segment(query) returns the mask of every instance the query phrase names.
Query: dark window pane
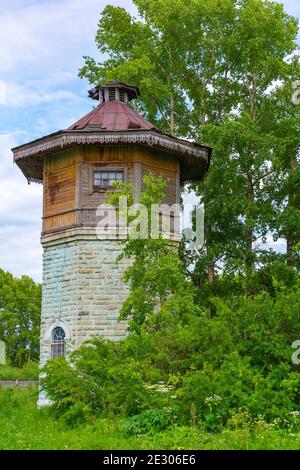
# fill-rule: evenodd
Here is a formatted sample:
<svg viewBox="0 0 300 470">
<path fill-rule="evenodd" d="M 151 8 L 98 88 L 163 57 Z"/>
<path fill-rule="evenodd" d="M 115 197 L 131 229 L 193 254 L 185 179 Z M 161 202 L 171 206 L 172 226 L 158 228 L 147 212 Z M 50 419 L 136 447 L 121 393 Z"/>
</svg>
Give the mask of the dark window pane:
<svg viewBox="0 0 300 470">
<path fill-rule="evenodd" d="M 102 171 L 96 171 L 98 172 L 94 172 L 94 186 L 98 186 L 109 187 L 113 186 L 115 181 L 123 181 L 123 172 L 118 171 L 118 172 L 114 171 L 110 171 L 110 172 L 105 171 L 101 172 Z"/>
<path fill-rule="evenodd" d="M 52 333 L 52 338 L 53 342 L 62 341 L 65 339 L 65 333 L 63 329 L 64 328 L 59 327 L 55 327 Z"/>
</svg>

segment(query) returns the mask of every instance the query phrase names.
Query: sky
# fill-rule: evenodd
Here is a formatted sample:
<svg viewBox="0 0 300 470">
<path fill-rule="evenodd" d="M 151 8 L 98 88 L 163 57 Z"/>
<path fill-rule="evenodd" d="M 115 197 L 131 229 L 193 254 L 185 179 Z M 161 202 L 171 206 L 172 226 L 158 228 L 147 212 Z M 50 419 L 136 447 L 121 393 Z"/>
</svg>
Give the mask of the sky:
<svg viewBox="0 0 300 470">
<path fill-rule="evenodd" d="M 99 60 L 100 56 L 96 48 L 94 40 L 101 11 L 108 4 L 125 7 L 130 12 L 135 13 L 135 7 L 130 0 L 0 0 L 0 267 L 18 276 L 26 274 L 40 282 L 42 278 L 42 249 L 40 243 L 42 200 L 42 186 L 35 184 L 28 185 L 26 180 L 17 166 L 13 164 L 11 148 L 67 127 L 92 109 L 93 103 L 86 95 L 90 87 L 88 81 L 78 79 L 78 70 L 84 64 L 83 56 L 91 56 Z M 284 0 L 286 11 L 300 19 L 300 0 Z"/>
</svg>

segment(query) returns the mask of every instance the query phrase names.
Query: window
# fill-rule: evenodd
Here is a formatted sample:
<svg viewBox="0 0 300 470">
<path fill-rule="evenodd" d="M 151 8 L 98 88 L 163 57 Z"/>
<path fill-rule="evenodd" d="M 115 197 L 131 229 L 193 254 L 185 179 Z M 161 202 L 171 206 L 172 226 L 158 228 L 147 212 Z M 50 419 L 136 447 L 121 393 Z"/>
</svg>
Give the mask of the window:
<svg viewBox="0 0 300 470">
<path fill-rule="evenodd" d="M 63 328 L 61 327 L 57 327 L 53 329 L 52 334 L 51 354 L 51 358 L 54 359 L 61 356 L 65 356 L 65 333 Z"/>
<path fill-rule="evenodd" d="M 102 187 L 107 188 L 112 187 L 116 181 L 124 181 L 124 175 L 123 171 L 94 171 L 94 181 L 93 183 L 96 188 Z"/>
</svg>

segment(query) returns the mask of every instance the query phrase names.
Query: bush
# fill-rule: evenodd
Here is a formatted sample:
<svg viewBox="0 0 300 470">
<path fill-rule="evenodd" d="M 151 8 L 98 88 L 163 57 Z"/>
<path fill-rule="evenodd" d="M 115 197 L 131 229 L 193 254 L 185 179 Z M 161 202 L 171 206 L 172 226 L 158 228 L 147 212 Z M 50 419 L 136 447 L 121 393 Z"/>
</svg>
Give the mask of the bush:
<svg viewBox="0 0 300 470">
<path fill-rule="evenodd" d="M 137 415 L 131 417 L 127 419 L 123 422 L 122 429 L 127 435 L 133 435 L 146 434 L 153 435 L 168 428 L 172 422 L 172 415 L 170 411 L 157 409 L 150 409 L 152 410 L 147 410 Z"/>
<path fill-rule="evenodd" d="M 151 433 L 172 423 L 180 427 L 195 426 L 210 432 L 218 432 L 233 423 L 233 414 L 246 409 L 253 423 L 261 422 L 267 425 L 280 421 L 281 428 L 288 429 L 296 425 L 296 418 L 300 408 L 300 390 L 299 367 L 291 363 L 291 342 L 297 339 L 299 320 L 298 302 L 299 296 L 299 286 L 295 286 L 289 291 L 281 290 L 275 299 L 269 294 L 260 294 L 251 298 L 237 298 L 235 306 L 215 301 L 218 316 L 210 320 L 202 311 L 196 309 L 189 314 L 187 310 L 182 318 L 175 315 L 162 327 L 149 331 L 149 325 L 138 334 L 132 334 L 120 342 L 111 342 L 98 338 L 83 346 L 71 356 L 69 362 L 64 359 L 50 360 L 45 369 L 46 376 L 42 384 L 48 396 L 54 401 L 54 409 L 69 423 L 82 422 L 100 417 L 114 416 L 127 419 L 124 425 L 128 433 Z"/>
<path fill-rule="evenodd" d="M 49 361 L 44 370 L 45 377 L 42 381 L 42 386 L 50 399 L 54 401 L 54 409 L 69 422 L 68 416 L 72 417 L 71 421 L 77 417 L 80 421 L 97 415 L 106 416 L 116 414 L 122 416 L 130 416 L 138 413 L 148 401 L 148 392 L 144 386 L 142 371 L 138 362 L 129 357 L 120 359 L 120 352 L 123 348 L 121 343 L 96 338 L 88 344 L 84 345 L 70 357 L 69 362 L 62 358 L 55 360 Z"/>
<path fill-rule="evenodd" d="M 299 339 L 300 323 L 300 282 L 288 290 L 280 287 L 275 298 L 269 294 L 262 293 L 252 298 L 246 298 L 238 299 L 233 306 L 227 306 L 224 302 L 216 301 L 218 312 L 220 319 L 227 327 L 234 340 L 235 348 L 241 355 L 250 357 L 251 365 L 258 366 L 264 371 L 271 370 L 275 364 L 278 365 L 284 362 L 291 364 L 292 345 L 293 341 Z"/>
</svg>

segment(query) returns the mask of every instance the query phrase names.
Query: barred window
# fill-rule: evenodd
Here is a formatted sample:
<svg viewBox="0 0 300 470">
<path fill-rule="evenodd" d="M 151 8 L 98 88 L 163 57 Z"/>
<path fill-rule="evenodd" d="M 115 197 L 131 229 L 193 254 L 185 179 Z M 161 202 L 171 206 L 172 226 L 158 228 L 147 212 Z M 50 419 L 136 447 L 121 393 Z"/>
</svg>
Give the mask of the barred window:
<svg viewBox="0 0 300 470">
<path fill-rule="evenodd" d="M 59 327 L 55 327 L 52 332 L 51 354 L 51 358 L 54 359 L 61 356 L 65 357 L 65 332 L 63 328 Z"/>
<path fill-rule="evenodd" d="M 94 171 L 94 187 L 106 187 L 108 188 L 113 186 L 115 181 L 124 181 L 124 173 L 121 171 Z"/>
</svg>

